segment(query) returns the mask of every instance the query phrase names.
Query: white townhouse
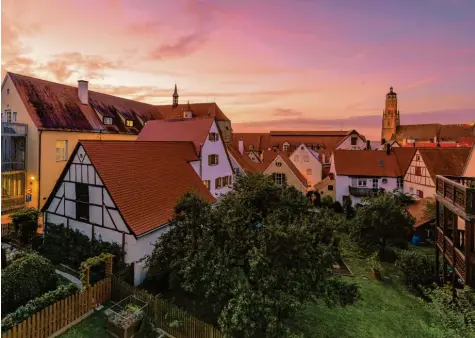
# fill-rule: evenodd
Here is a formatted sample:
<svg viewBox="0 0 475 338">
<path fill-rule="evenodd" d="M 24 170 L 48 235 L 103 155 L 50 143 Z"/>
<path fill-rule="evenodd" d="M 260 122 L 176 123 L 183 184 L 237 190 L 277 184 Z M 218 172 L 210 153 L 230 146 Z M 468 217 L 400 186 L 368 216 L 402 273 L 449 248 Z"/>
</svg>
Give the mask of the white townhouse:
<svg viewBox="0 0 475 338">
<path fill-rule="evenodd" d="M 306 178 L 308 186 L 307 188 L 312 187 L 317 183 L 322 180 L 322 170 L 321 155 L 314 150 L 310 148 L 303 144 L 302 144 L 295 149 L 295 150 L 289 157 L 292 162 L 302 175 Z"/>
<path fill-rule="evenodd" d="M 416 198 L 434 197 L 436 193 L 436 175 L 443 175 L 460 176 L 464 175 L 464 169 L 469 160 L 472 149 L 459 147 L 449 148 L 438 148 L 418 148 L 413 157 L 409 167 L 404 177 L 404 192 L 409 194 Z"/>
<path fill-rule="evenodd" d="M 351 130 L 338 144 L 335 149 L 350 150 L 362 150 L 366 149 L 367 144 L 364 138 L 355 130 Z"/>
<path fill-rule="evenodd" d="M 233 168 L 228 155 L 225 144 L 214 117 L 195 118 L 191 118 L 191 108 L 187 108 L 190 109 L 184 111 L 183 119 L 175 120 L 158 120 L 148 121 L 137 137 L 137 141 L 190 141 L 194 143 L 196 154 L 200 160 L 192 165 L 213 196 L 218 197 L 227 193 L 232 190 L 233 184 Z"/>
<path fill-rule="evenodd" d="M 96 238 L 119 244 L 125 252 L 125 264 L 133 264 L 135 286 L 140 284 L 146 276 L 147 269 L 141 258 L 151 253 L 158 238 L 168 230 L 168 224 L 173 215 L 175 204 L 187 192 L 195 192 L 211 204 L 216 201 L 203 184 L 195 169 L 195 165 L 199 160 L 192 142 L 150 142 L 89 140 L 78 142 L 43 208 L 46 239 L 48 235 L 47 224 L 62 224 L 69 229 L 78 230 L 90 238 Z"/>
<path fill-rule="evenodd" d="M 343 204 L 346 199 L 350 198 L 353 204 L 360 203 L 363 197 L 370 197 L 382 190 L 388 191 L 403 190 L 403 178 L 415 150 L 411 148 L 399 148 L 391 149 L 388 147 L 386 151 L 362 150 L 358 151 L 354 150 L 336 150 L 331 157 L 331 162 L 330 173 L 334 174 L 336 182 L 336 200 Z"/>
</svg>

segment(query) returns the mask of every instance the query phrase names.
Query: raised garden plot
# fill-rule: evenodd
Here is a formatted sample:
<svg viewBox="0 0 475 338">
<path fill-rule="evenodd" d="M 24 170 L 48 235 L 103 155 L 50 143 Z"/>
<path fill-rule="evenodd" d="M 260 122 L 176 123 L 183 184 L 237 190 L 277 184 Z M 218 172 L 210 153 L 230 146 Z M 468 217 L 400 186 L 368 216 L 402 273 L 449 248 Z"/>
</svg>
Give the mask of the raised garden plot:
<svg viewBox="0 0 475 338">
<path fill-rule="evenodd" d="M 107 328 L 110 335 L 119 338 L 130 338 L 136 336 L 140 328 L 142 320 L 146 313 L 148 304 L 132 295 L 125 298 L 118 303 L 115 304 L 105 311 L 108 318 Z"/>
</svg>

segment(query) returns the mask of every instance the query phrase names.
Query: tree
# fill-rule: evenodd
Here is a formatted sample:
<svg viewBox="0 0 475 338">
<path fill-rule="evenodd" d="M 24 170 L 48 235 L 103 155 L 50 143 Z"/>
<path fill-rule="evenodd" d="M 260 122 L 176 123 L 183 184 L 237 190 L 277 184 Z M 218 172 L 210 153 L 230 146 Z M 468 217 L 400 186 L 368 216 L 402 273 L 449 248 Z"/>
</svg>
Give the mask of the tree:
<svg viewBox="0 0 475 338">
<path fill-rule="evenodd" d="M 291 334 L 293 318 L 306 302 L 319 298 L 324 299 L 329 305 L 353 303 L 358 295 L 357 286 L 338 280 L 330 280 L 331 265 L 337 253 L 334 245 L 332 226 L 325 223 L 323 217 L 312 208 L 309 199 L 293 187 L 276 185 L 272 180 L 262 175 L 252 175 L 238 179 L 236 190 L 228 194 L 212 207 L 195 195 L 186 194 L 176 206 L 176 214 L 170 222 L 170 230 L 161 237 L 147 263 L 149 267 L 148 280 L 159 284 L 162 278 L 167 278 L 172 289 L 180 288 L 192 294 L 200 310 L 212 313 L 223 331 L 235 337 L 284 337 Z"/>
<path fill-rule="evenodd" d="M 380 250 L 380 255 L 383 255 L 386 246 L 388 242 L 396 243 L 400 241 L 405 241 L 408 231 L 414 226 L 414 219 L 400 201 L 391 194 L 386 193 L 370 199 L 366 199 L 364 204 L 356 210 L 356 215 L 350 228 L 350 237 L 361 246 L 371 251 L 378 249 Z"/>
<path fill-rule="evenodd" d="M 332 207 L 334 202 L 333 201 L 332 197 L 328 195 L 327 195 L 323 197 L 321 202 L 322 206 L 329 208 L 331 208 Z"/>
<path fill-rule="evenodd" d="M 349 197 L 344 200 L 343 210 L 347 219 L 350 219 L 354 217 L 356 212 L 352 205 L 352 201 L 350 197 Z"/>
<path fill-rule="evenodd" d="M 435 202 L 432 202 L 428 200 L 426 202 L 426 206 L 424 210 L 424 217 L 425 217 L 431 220 L 435 220 L 436 216 L 436 207 Z"/>
<path fill-rule="evenodd" d="M 38 227 L 38 218 L 40 214 L 40 211 L 34 208 L 26 208 L 15 211 L 11 216 L 14 226 L 15 232 L 23 246 L 29 244 L 35 235 Z"/>
</svg>

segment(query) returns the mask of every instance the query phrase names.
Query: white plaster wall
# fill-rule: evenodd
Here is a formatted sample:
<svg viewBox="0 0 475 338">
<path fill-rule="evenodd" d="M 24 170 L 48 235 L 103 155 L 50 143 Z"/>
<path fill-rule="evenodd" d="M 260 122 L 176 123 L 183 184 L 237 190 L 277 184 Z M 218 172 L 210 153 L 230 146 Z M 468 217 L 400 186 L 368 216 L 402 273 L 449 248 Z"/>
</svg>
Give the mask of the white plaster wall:
<svg viewBox="0 0 475 338">
<path fill-rule="evenodd" d="M 356 150 L 361 149 L 365 149 L 366 145 L 365 141 L 357 134 L 352 134 L 346 137 L 346 139 L 335 149 L 352 149 Z M 352 136 L 356 136 L 357 138 L 357 142 L 356 146 L 352 146 L 351 143 L 351 138 Z"/>
<path fill-rule="evenodd" d="M 417 190 L 419 190 L 423 191 L 423 197 L 434 197 L 436 190 L 435 186 L 431 186 L 431 187 L 424 185 L 419 184 L 404 180 L 404 193 L 410 194 L 414 197 L 414 198 L 419 199 L 417 192 Z M 411 193 L 411 188 L 413 188 L 413 192 Z"/>
<path fill-rule="evenodd" d="M 229 186 L 218 189 L 215 189 L 215 178 L 220 177 L 229 176 L 233 177 L 233 172 L 232 167 L 228 159 L 224 144 L 222 139 L 216 142 L 211 142 L 207 136 L 202 149 L 202 180 L 210 180 L 211 187 L 210 191 L 213 196 L 217 197 L 225 194 L 232 190 L 232 181 Z M 216 153 L 219 157 L 218 165 L 210 166 L 208 164 L 208 155 Z M 213 132 L 218 133 L 218 129 L 216 124 L 214 121 L 210 129 L 210 133 Z"/>
<path fill-rule="evenodd" d="M 195 171 L 197 175 L 201 177 L 200 172 L 200 167 L 201 161 L 193 161 L 189 163 L 191 164 L 191 165 Z"/>
<path fill-rule="evenodd" d="M 336 200 L 343 204 L 343 196 L 350 196 L 352 201 L 353 205 L 361 202 L 362 198 L 350 195 L 349 191 L 349 187 L 352 183 L 352 177 L 340 175 L 336 175 Z M 378 178 L 378 184 L 379 188 L 382 188 L 389 192 L 394 191 L 397 187 L 397 178 L 391 177 L 384 177 L 387 179 L 387 183 L 385 184 L 382 183 L 383 178 Z M 366 178 L 367 182 L 366 188 L 372 188 L 373 177 L 369 177 L 371 178 Z"/>
<path fill-rule="evenodd" d="M 293 153 L 290 157 L 292 163 L 296 166 L 299 171 L 307 180 L 309 187 L 313 187 L 314 185 L 322 180 L 322 165 L 308 149 L 307 147 L 300 145 Z M 306 174 L 308 169 L 311 169 L 311 175 Z M 305 157 L 308 157 L 309 161 L 307 162 L 305 161 Z"/>
</svg>

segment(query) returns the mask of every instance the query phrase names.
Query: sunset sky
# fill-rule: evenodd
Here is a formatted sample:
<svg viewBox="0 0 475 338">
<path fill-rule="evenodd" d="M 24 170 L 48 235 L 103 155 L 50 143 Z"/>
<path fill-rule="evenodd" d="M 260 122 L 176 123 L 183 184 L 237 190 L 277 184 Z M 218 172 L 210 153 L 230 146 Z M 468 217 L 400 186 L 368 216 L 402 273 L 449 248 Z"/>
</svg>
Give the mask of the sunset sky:
<svg viewBox="0 0 475 338">
<path fill-rule="evenodd" d="M 90 89 L 156 104 L 170 103 L 175 81 L 178 86 L 181 102 L 215 101 L 232 121 L 234 131 L 266 131 L 272 129 L 356 129 L 369 137 L 378 138 L 385 94 L 392 84 L 399 97 L 402 124 L 440 122 L 450 123 L 475 122 L 475 0 L 319 0 L 267 1 L 233 0 L 196 1 L 192 0 L 137 0 L 133 1 L 105 0 L 45 0 L 41 1 L 3 0 L 2 7 L 2 79 L 7 70 L 76 86 L 78 78 L 89 80 Z"/>
</svg>

